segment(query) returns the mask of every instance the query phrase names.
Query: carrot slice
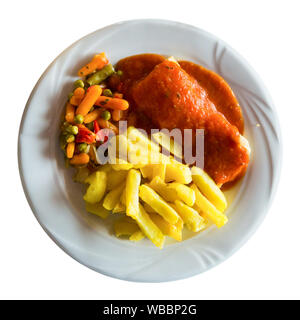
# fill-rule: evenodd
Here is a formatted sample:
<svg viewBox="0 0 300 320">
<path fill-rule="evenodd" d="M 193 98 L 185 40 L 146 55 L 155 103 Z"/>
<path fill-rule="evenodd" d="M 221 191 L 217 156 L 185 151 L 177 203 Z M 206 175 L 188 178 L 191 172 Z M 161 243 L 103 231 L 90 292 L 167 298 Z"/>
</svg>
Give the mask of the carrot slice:
<svg viewBox="0 0 300 320">
<path fill-rule="evenodd" d="M 68 102 L 66 106 L 65 119 L 67 122 L 72 123 L 74 122 L 75 110 L 74 106 L 70 103 Z"/>
<path fill-rule="evenodd" d="M 101 118 L 100 118 L 97 120 L 100 127 L 103 128 L 111 129 L 115 134 L 118 134 L 118 128 L 110 122 L 107 120 L 105 120 Z"/>
<path fill-rule="evenodd" d="M 80 114 L 84 116 L 88 114 L 88 113 L 95 103 L 100 96 L 102 92 L 102 88 L 98 85 L 90 86 L 86 93 L 85 96 L 82 101 L 78 107 L 76 111 L 76 114 Z"/>
<path fill-rule="evenodd" d="M 73 95 L 70 100 L 70 103 L 75 106 L 78 106 L 82 101 L 85 95 L 85 90 L 83 88 L 79 87 L 74 90 Z"/>
<path fill-rule="evenodd" d="M 99 70 L 103 68 L 109 62 L 104 52 L 99 54 L 94 56 L 90 62 L 83 67 L 78 71 L 78 75 L 81 77 L 85 76 L 93 72 L 98 69 Z"/>
<path fill-rule="evenodd" d="M 112 111 L 112 119 L 115 121 L 119 121 L 122 117 L 123 110 L 122 112 L 122 110 L 118 110 L 116 109 Z"/>
<path fill-rule="evenodd" d="M 87 164 L 89 161 L 89 155 L 85 153 L 82 153 L 74 155 L 72 159 L 70 159 L 70 164 L 73 165 L 80 165 Z"/>
<path fill-rule="evenodd" d="M 75 148 L 75 142 L 71 142 L 67 144 L 66 153 L 67 158 L 71 159 L 73 157 Z"/>
<path fill-rule="evenodd" d="M 104 112 L 100 109 L 95 109 L 95 110 L 87 114 L 84 118 L 84 123 L 88 123 L 92 122 L 101 116 L 101 113 Z"/>
<path fill-rule="evenodd" d="M 100 106 L 105 108 L 121 110 L 125 110 L 128 109 L 129 105 L 128 101 L 127 101 L 123 99 L 106 97 L 107 96 L 99 96 L 95 103 L 96 106 Z"/>
</svg>

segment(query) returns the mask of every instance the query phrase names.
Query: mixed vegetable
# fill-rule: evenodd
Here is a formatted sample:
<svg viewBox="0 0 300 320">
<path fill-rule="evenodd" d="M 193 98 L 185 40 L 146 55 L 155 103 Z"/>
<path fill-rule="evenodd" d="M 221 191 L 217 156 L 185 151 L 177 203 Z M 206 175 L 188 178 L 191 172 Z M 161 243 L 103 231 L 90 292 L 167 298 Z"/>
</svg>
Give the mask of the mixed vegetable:
<svg viewBox="0 0 300 320">
<path fill-rule="evenodd" d="M 123 95 L 108 88 L 108 81 L 111 76 L 118 77 L 122 76 L 122 70 L 116 71 L 103 52 L 94 56 L 91 61 L 79 70 L 78 75 L 83 79 L 79 79 L 74 82 L 74 90 L 68 96 L 68 100 L 66 104 L 64 120 L 61 128 L 60 143 L 65 155 L 67 163 L 76 166 L 86 165 L 95 166 L 100 165 L 97 161 L 96 151 L 97 147 L 106 141 L 107 137 L 101 130 L 105 128 L 111 130 L 117 134 L 118 132 L 117 122 L 126 117 L 127 110 L 129 107 L 129 103 L 123 99 Z"/>
</svg>

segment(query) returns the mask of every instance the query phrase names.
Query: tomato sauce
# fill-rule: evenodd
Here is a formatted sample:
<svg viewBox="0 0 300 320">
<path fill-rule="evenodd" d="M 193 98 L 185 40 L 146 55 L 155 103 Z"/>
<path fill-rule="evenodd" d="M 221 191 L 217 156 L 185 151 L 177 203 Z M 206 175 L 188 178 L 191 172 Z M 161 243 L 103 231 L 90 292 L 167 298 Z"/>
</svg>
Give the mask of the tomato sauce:
<svg viewBox="0 0 300 320">
<path fill-rule="evenodd" d="M 238 102 L 228 84 L 217 74 L 191 62 L 185 61 L 180 61 L 180 66 L 171 61 L 167 61 L 163 56 L 155 54 L 142 54 L 123 59 L 118 62 L 116 68 L 124 73 L 119 82 L 113 83 L 117 90 L 122 92 L 131 105 L 129 119 L 133 119 L 131 125 L 148 130 L 155 128 L 164 128 L 171 129 L 176 128 L 205 129 L 205 169 L 212 178 L 220 185 L 234 180 L 244 171 L 248 164 L 249 158 L 248 152 L 240 143 L 240 135 L 243 131 L 243 119 L 241 109 Z"/>
</svg>

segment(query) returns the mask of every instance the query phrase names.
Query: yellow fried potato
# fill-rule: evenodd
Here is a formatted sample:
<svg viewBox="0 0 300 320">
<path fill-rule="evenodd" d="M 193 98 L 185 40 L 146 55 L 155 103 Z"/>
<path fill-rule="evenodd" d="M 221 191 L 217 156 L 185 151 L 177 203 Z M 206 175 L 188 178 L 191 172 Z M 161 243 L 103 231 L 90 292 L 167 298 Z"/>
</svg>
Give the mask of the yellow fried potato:
<svg viewBox="0 0 300 320">
<path fill-rule="evenodd" d="M 101 165 L 97 171 L 100 171 L 108 173 L 112 171 L 112 169 L 111 165 L 107 163 L 108 164 Z"/>
<path fill-rule="evenodd" d="M 127 130 L 127 137 L 128 141 L 133 144 L 138 146 L 143 149 L 150 147 L 151 152 L 155 152 L 154 151 L 158 152 L 161 150 L 160 149 L 159 145 L 154 142 L 153 142 L 144 134 L 139 130 L 133 127 L 129 127 Z"/>
<path fill-rule="evenodd" d="M 222 212 L 226 209 L 227 205 L 227 202 L 225 197 L 223 193 L 220 189 L 204 170 L 201 169 L 197 167 L 194 167 L 191 169 L 193 182 L 196 184 L 199 189 L 206 197 L 216 208 Z"/>
<path fill-rule="evenodd" d="M 176 211 L 156 193 L 153 189 L 148 186 L 144 185 L 141 185 L 139 195 L 142 200 L 149 205 L 159 214 L 167 221 L 172 224 L 174 224 L 178 221 L 179 217 Z"/>
<path fill-rule="evenodd" d="M 126 209 L 126 184 L 125 187 L 121 195 L 120 199 L 120 203 L 125 206 Z"/>
<path fill-rule="evenodd" d="M 144 234 L 147 237 L 158 247 L 162 249 L 165 237 L 161 231 L 151 219 L 141 204 L 139 204 L 139 209 L 137 213 L 138 214 L 133 214 L 133 212 L 129 212 L 134 215 L 130 215 L 137 223 Z"/>
<path fill-rule="evenodd" d="M 183 221 L 186 225 L 188 229 L 194 232 L 197 232 L 205 228 L 206 225 L 205 220 L 196 210 L 188 206 L 179 200 L 176 200 L 175 203 L 176 208 Z"/>
<path fill-rule="evenodd" d="M 118 220 L 114 223 L 114 230 L 117 237 L 124 236 L 130 236 L 139 231 L 140 231 L 140 229 L 138 225 L 136 224 L 134 220 L 130 221 L 127 220 L 129 219 L 124 219 L 125 217 Z"/>
<path fill-rule="evenodd" d="M 177 199 L 177 193 L 175 189 L 173 188 L 168 188 L 168 185 L 165 183 L 163 181 L 159 176 L 155 176 L 148 185 L 155 191 L 165 200 L 169 202 L 173 202 Z"/>
<path fill-rule="evenodd" d="M 195 202 L 195 192 L 189 187 L 183 184 L 175 182 L 167 184 L 167 188 L 172 189 L 170 190 L 175 190 L 176 194 L 178 199 L 183 201 L 184 202 L 189 206 L 193 206 Z"/>
<path fill-rule="evenodd" d="M 131 169 L 128 173 L 126 180 L 126 189 L 125 194 L 126 200 L 126 213 L 127 215 L 132 217 L 132 218 L 138 215 L 139 209 L 139 188 L 141 181 L 141 176 L 140 172 L 134 169 Z"/>
<path fill-rule="evenodd" d="M 88 212 L 96 215 L 104 219 L 108 217 L 109 211 L 104 208 L 102 202 L 92 204 L 88 202 L 85 202 L 86 210 Z"/>
<path fill-rule="evenodd" d="M 189 167 L 173 159 L 170 159 L 170 163 L 167 164 L 165 182 L 174 181 L 184 184 L 189 184 L 192 180 L 191 172 Z"/>
<path fill-rule="evenodd" d="M 82 168 L 78 168 L 76 173 L 73 178 L 74 183 L 75 182 L 78 182 L 83 184 L 85 183 L 85 179 L 89 176 L 91 172 L 90 171 L 87 167 L 80 167 Z"/>
<path fill-rule="evenodd" d="M 177 223 L 173 225 L 168 222 L 158 214 L 156 213 L 149 213 L 149 215 L 151 219 L 157 226 L 162 232 L 165 235 L 169 236 L 178 241 L 182 241 L 182 230 L 183 224 L 182 219 L 179 219 Z"/>
<path fill-rule="evenodd" d="M 114 208 L 113 207 L 112 213 L 124 213 L 126 212 L 126 208 L 124 204 L 119 201 Z"/>
<path fill-rule="evenodd" d="M 145 236 L 142 231 L 139 230 L 139 231 L 134 232 L 129 238 L 130 241 L 132 241 L 136 242 L 142 240 Z"/>
<path fill-rule="evenodd" d="M 157 177 L 156 176 L 160 177 L 163 182 L 165 179 L 166 172 L 166 168 L 167 164 L 165 163 L 160 163 L 162 164 L 157 164 L 153 165 L 153 177 Z"/>
<path fill-rule="evenodd" d="M 195 193 L 192 189 L 185 185 L 180 183 L 175 182 L 167 184 L 168 183 L 164 183 L 160 177 L 156 176 L 151 181 L 149 185 L 152 189 L 156 191 L 165 200 L 169 202 L 173 202 L 176 200 L 181 200 L 190 206 L 193 206 L 195 202 Z"/>
<path fill-rule="evenodd" d="M 197 208 L 203 217 L 210 220 L 217 225 L 218 229 L 224 225 L 228 222 L 228 220 L 227 216 L 217 209 L 199 190 L 195 184 L 192 184 L 191 188 L 195 191 L 196 199 L 195 203 Z"/>
<path fill-rule="evenodd" d="M 141 173 L 143 177 L 143 178 L 147 178 L 151 180 L 153 176 L 153 166 L 151 165 L 147 165 L 141 168 L 140 169 Z"/>
<path fill-rule="evenodd" d="M 143 203 L 143 206 L 147 213 L 156 213 L 156 212 L 151 206 L 146 203 Z"/>
<path fill-rule="evenodd" d="M 133 169 L 133 164 L 126 161 L 122 159 L 116 159 L 116 162 L 111 164 L 112 169 L 116 171 L 123 170 L 127 170 L 127 171 L 131 169 L 132 167 Z"/>
<path fill-rule="evenodd" d="M 89 185 L 85 194 L 82 198 L 87 202 L 94 204 L 95 203 L 100 202 L 104 195 L 106 190 L 107 180 L 107 176 L 106 172 L 100 171 L 96 171 L 85 179 L 85 183 L 88 183 Z"/>
<path fill-rule="evenodd" d="M 182 159 L 182 147 L 173 139 L 169 136 L 164 133 L 164 132 L 161 131 L 153 134 L 152 135 L 152 136 L 156 142 L 162 146 L 163 148 L 167 150 L 172 154 L 181 159 Z"/>
<path fill-rule="evenodd" d="M 103 207 L 108 210 L 113 210 L 119 201 L 121 195 L 125 187 L 125 183 L 123 183 L 117 187 L 109 192 L 107 194 L 104 198 L 103 203 Z"/>
<path fill-rule="evenodd" d="M 117 187 L 123 182 L 125 181 L 126 177 L 128 172 L 126 170 L 122 170 L 118 171 L 113 170 L 107 174 L 107 190 L 111 190 Z"/>
</svg>

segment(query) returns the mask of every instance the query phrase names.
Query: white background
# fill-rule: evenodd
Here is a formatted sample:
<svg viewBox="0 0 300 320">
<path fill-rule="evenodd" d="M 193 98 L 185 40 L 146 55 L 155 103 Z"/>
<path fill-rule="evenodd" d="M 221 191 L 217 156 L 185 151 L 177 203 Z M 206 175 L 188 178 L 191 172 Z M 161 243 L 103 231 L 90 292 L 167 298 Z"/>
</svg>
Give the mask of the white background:
<svg viewBox="0 0 300 320">
<path fill-rule="evenodd" d="M 300 299 L 300 276 L 300 209 L 299 166 L 300 144 L 298 139 L 300 123 L 300 37 L 299 1 L 237 0 L 215 1 L 178 0 L 78 1 L 14 1 L 10 0 L 1 4 L 0 32 L 1 36 L 0 62 L 1 114 L 0 136 L 1 140 L 1 176 L 0 189 L 1 193 L 0 248 L 0 298 L 5 299 L 55 299 L 274 299 Z M 18 129 L 23 110 L 29 95 L 37 80 L 52 60 L 70 44 L 89 33 L 114 22 L 137 18 L 160 18 L 179 21 L 195 25 L 220 37 L 245 57 L 260 75 L 272 96 L 278 111 L 283 137 L 283 164 L 281 178 L 277 193 L 268 215 L 259 229 L 246 245 L 224 263 L 205 273 L 189 279 L 167 283 L 157 284 L 134 283 L 113 279 L 97 273 L 79 264 L 62 251 L 46 234 L 37 222 L 26 201 L 19 178 L 17 159 L 17 141 Z"/>
</svg>

